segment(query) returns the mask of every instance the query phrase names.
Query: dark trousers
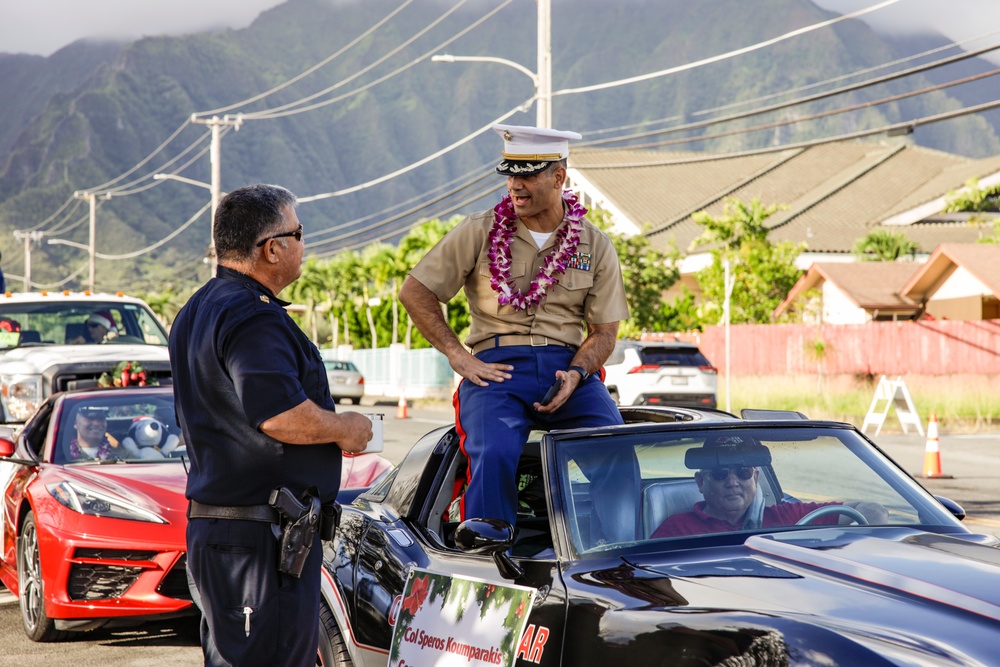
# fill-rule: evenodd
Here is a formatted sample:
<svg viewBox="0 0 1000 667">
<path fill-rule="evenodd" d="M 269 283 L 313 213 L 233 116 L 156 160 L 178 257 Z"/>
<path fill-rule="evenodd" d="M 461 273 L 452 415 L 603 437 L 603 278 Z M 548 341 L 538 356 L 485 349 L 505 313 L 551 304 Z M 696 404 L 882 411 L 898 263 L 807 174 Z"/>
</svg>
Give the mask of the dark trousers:
<svg viewBox="0 0 1000 667">
<path fill-rule="evenodd" d="M 310 667 L 316 664 L 321 576 L 322 545 L 317 534 L 300 579 L 279 573 L 277 567 L 279 543 L 272 531 L 272 524 L 253 521 L 217 519 L 190 519 L 187 528 L 187 565 L 202 612 L 201 637 L 205 665 L 215 667 L 272 667 L 276 665 Z"/>
<path fill-rule="evenodd" d="M 620 413 L 599 377 L 595 374 L 579 385 L 561 409 L 549 415 L 538 413 L 532 405 L 541 399 L 556 377 L 554 371 L 567 369 L 574 354 L 573 349 L 556 346 L 511 346 L 483 350 L 475 356 L 488 363 L 507 363 L 514 366 L 511 379 L 481 388 L 463 379 L 456 393 L 456 418 L 461 447 L 469 460 L 467 488 L 462 500 L 462 518 L 500 518 L 515 526 L 517 502 L 517 465 L 530 430 L 613 425 L 622 423 Z M 591 530 L 592 540 L 622 542 L 636 539 L 638 484 L 638 468 L 635 461 L 602 455 L 598 450 L 582 456 L 578 463 L 590 482 L 591 495 L 597 523 Z"/>
</svg>

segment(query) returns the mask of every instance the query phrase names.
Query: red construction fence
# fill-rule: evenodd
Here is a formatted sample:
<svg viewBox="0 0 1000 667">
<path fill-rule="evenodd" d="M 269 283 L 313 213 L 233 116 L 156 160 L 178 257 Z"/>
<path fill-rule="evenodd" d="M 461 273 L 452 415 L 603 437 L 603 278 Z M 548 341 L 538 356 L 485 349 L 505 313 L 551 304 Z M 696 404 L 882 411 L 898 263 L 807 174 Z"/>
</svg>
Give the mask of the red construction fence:
<svg viewBox="0 0 1000 667">
<path fill-rule="evenodd" d="M 1000 374 L 1000 320 L 965 321 L 874 322 L 862 325 L 816 325 L 796 324 L 730 325 L 730 365 L 732 375 L 791 375 L 823 373 L 828 374 L 883 375 L 901 375 Z M 678 334 L 679 339 L 694 342 L 722 373 L 725 360 L 725 327 L 714 326 L 701 333 Z M 675 334 L 646 334 L 643 339 L 672 339 Z"/>
</svg>

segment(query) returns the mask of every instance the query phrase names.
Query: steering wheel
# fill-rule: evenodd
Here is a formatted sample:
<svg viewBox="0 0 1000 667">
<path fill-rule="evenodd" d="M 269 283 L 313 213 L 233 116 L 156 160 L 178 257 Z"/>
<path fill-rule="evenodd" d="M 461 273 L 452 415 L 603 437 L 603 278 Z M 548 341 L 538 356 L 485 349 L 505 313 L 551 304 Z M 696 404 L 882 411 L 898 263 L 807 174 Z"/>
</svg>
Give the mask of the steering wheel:
<svg viewBox="0 0 1000 667">
<path fill-rule="evenodd" d="M 796 526 L 807 525 L 821 517 L 832 514 L 839 514 L 847 516 L 851 518 L 860 525 L 870 525 L 865 516 L 859 511 L 852 507 L 844 505 L 828 505 L 817 509 L 809 513 L 796 522 Z"/>
</svg>

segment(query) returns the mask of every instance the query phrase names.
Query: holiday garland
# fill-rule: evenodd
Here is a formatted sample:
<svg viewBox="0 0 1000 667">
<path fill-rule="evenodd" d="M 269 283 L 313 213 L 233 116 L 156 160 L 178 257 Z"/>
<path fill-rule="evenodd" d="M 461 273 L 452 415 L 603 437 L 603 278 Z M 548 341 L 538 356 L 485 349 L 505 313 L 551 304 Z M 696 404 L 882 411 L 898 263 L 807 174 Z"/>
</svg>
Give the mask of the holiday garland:
<svg viewBox="0 0 1000 667">
<path fill-rule="evenodd" d="M 489 253 L 492 289 L 498 293 L 498 302 L 502 305 L 509 305 L 518 310 L 524 311 L 538 304 L 552 285 L 558 284 L 560 276 L 565 273 L 569 263 L 579 244 L 583 217 L 587 211 L 571 191 L 562 192 L 562 200 L 566 205 L 565 224 L 556 234 L 556 246 L 546 257 L 541 268 L 532 281 L 527 292 L 516 290 L 511 272 L 510 241 L 515 236 L 517 216 L 508 192 L 494 209 L 494 223 L 489 233 L 490 249 Z"/>
</svg>

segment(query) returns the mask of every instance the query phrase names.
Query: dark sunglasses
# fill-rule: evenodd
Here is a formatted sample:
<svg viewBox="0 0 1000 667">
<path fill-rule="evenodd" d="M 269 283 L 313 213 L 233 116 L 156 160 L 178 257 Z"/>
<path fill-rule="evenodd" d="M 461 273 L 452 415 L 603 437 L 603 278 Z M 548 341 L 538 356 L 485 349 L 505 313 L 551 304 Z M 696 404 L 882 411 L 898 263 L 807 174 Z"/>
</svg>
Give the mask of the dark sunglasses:
<svg viewBox="0 0 1000 667">
<path fill-rule="evenodd" d="M 745 481 L 750 479 L 753 475 L 753 467 L 738 467 L 734 468 L 718 468 L 712 469 L 708 472 L 714 481 L 723 481 L 728 479 L 730 472 L 734 473 L 740 480 Z"/>
<path fill-rule="evenodd" d="M 287 237 L 294 237 L 296 241 L 301 241 L 303 233 L 303 226 L 299 225 L 297 229 L 292 231 L 280 233 L 266 237 L 258 242 L 257 241 L 256 247 L 261 247 L 269 240 Z"/>
<path fill-rule="evenodd" d="M 88 329 L 89 328 L 95 328 L 103 325 L 97 323 L 89 322 L 87 324 Z"/>
</svg>

